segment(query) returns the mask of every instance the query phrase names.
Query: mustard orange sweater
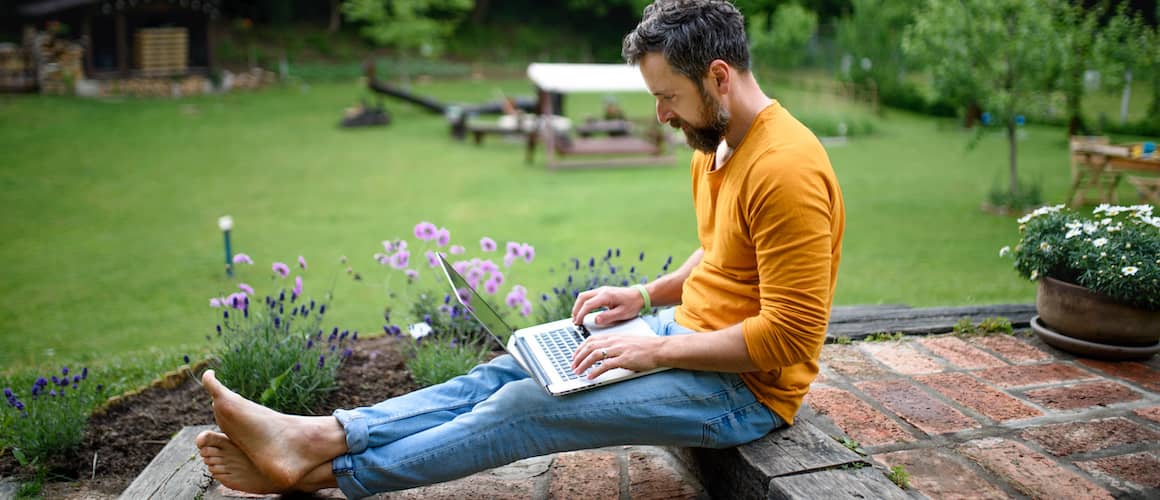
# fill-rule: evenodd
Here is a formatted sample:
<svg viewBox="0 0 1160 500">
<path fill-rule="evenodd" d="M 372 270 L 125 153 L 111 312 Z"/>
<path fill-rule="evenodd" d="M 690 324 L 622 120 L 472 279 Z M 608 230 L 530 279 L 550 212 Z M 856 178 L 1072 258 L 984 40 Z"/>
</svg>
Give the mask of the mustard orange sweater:
<svg viewBox="0 0 1160 500">
<path fill-rule="evenodd" d="M 676 322 L 695 331 L 713 331 L 741 323 L 749 356 L 761 370 L 740 375 L 761 402 L 791 425 L 811 382 L 816 378 L 836 282 L 844 227 L 844 206 L 840 189 L 825 150 L 813 134 L 776 101 L 759 113 L 747 134 L 722 169 L 712 170 L 715 155 L 697 152 L 691 163 L 692 186 L 699 238 L 704 255 L 682 286 L 682 303 L 676 311 Z"/>
</svg>

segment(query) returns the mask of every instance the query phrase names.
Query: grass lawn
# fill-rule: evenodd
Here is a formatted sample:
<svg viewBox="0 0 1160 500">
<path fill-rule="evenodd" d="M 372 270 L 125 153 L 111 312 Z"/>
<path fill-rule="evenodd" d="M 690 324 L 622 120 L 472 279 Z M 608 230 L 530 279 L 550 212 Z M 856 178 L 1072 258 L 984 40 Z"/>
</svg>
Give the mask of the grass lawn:
<svg viewBox="0 0 1160 500">
<path fill-rule="evenodd" d="M 144 357 L 177 366 L 182 354 L 202 351 L 220 313 L 208 307 L 208 297 L 234 292 L 240 280 L 266 294 L 286 284 L 271 277 L 270 262 L 307 257 L 306 295 L 317 297 L 333 287 L 332 322 L 362 332 L 380 331 L 388 290 L 403 286 L 396 274 L 371 260 L 382 240 L 410 236 L 414 223 L 425 219 L 450 229 L 453 242 L 475 249 L 481 236 L 535 245 L 536 262 L 514 268 L 508 278 L 527 285 L 534 298 L 561 278 L 547 269 L 569 258 L 602 254 L 610 247 L 647 254 L 643 269 L 656 274 L 666 256 L 681 262 L 696 246 L 685 148 L 669 168 L 555 171 L 523 162 L 523 144 L 491 138 L 481 147 L 451 140 L 445 120 L 400 102 L 386 102 L 395 119 L 389 127 L 350 131 L 335 127 L 343 109 L 365 94 L 355 83 L 284 87 L 260 92 L 171 100 L 102 101 L 30 96 L 0 97 L 0 195 L 6 212 L 0 224 L 0 373 L 66 363 L 99 365 Z M 973 150 L 966 149 L 968 135 L 949 123 L 890 111 L 878 124 L 878 134 L 830 150 L 847 202 L 847 236 L 836 301 L 840 304 L 897 303 L 925 306 L 1032 301 L 1033 285 L 1020 280 L 996 251 L 1017 238 L 1014 219 L 981 214 L 978 206 L 991 186 L 1005 181 L 1006 144 L 999 135 L 989 135 Z M 1022 173 L 1041 182 L 1048 202 L 1058 202 L 1066 189 L 1068 170 L 1063 130 L 1031 127 L 1019 147 Z M 531 92 L 525 81 L 416 83 L 415 91 L 446 100 L 472 102 Z M 864 116 L 863 110 L 827 97 L 771 88 L 795 113 Z M 233 251 L 249 253 L 257 263 L 227 279 L 218 216 L 234 217 Z M 577 95 L 565 104 L 574 117 L 599 113 L 602 95 Z M 631 115 L 650 115 L 653 105 L 648 95 L 621 95 L 621 102 Z M 339 260 L 343 255 L 364 280 L 353 281 Z M 1125 186 L 1122 200 L 1136 199 Z"/>
</svg>

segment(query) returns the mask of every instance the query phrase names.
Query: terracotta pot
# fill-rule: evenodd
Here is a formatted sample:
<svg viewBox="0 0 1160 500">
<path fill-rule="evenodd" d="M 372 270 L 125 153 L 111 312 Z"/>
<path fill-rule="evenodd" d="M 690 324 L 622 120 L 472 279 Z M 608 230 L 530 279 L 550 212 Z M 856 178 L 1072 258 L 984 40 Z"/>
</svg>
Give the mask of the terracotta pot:
<svg viewBox="0 0 1160 500">
<path fill-rule="evenodd" d="M 1139 347 L 1152 346 L 1160 343 L 1160 311 L 1149 311 L 1126 306 L 1104 295 L 1093 292 L 1083 287 L 1048 277 L 1039 278 L 1036 305 L 1041 322 L 1055 333 L 1094 343 L 1117 346 Z"/>
</svg>

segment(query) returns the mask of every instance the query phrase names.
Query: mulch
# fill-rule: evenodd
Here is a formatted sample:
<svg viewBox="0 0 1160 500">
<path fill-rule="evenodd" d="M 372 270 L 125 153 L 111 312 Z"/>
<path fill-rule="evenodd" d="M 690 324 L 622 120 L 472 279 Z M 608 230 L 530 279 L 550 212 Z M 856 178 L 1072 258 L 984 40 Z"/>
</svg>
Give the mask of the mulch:
<svg viewBox="0 0 1160 500">
<path fill-rule="evenodd" d="M 51 475 L 43 493 L 46 498 L 83 497 L 115 497 L 126 488 L 178 431 L 185 426 L 213 424 L 211 400 L 195 378 L 188 378 L 171 390 L 156 384 L 123 400 L 91 418 L 82 447 L 67 455 L 59 457 L 50 464 Z M 396 345 L 398 338 L 379 337 L 371 339 L 363 338 L 352 345 L 352 354 L 338 373 L 338 389 L 312 414 L 329 415 L 332 409 L 372 405 L 385 399 L 407 393 L 418 388 L 403 364 L 404 359 Z M 0 477 L 27 478 L 28 471 L 22 470 L 10 453 L 0 457 Z"/>
</svg>

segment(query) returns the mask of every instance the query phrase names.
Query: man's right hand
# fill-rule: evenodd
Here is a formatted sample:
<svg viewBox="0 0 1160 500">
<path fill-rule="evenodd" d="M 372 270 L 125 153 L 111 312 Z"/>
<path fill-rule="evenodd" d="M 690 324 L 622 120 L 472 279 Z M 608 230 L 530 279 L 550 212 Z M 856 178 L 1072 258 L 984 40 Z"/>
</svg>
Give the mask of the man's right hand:
<svg viewBox="0 0 1160 500">
<path fill-rule="evenodd" d="M 631 319 L 638 316 L 644 304 L 643 298 L 637 290 L 629 287 L 603 287 L 586 291 L 578 295 L 572 311 L 572 319 L 575 324 L 580 325 L 587 314 L 600 308 L 608 309 L 595 315 L 594 320 L 597 326 L 606 326 L 618 322 Z"/>
</svg>

